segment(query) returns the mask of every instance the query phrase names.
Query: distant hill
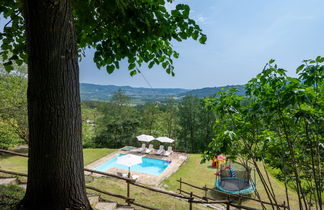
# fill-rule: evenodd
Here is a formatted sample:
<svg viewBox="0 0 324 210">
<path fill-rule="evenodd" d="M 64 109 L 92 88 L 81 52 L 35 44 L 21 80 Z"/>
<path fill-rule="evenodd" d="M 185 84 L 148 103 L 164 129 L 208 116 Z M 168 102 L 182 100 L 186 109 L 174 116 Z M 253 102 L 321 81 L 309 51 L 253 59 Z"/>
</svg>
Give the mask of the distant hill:
<svg viewBox="0 0 324 210">
<path fill-rule="evenodd" d="M 174 88 L 136 88 L 128 86 L 103 85 L 98 85 L 85 83 L 80 83 L 81 100 L 86 100 L 110 101 L 113 94 L 119 89 L 124 90 L 126 95 L 132 97 L 132 103 L 137 104 L 141 104 L 146 102 L 157 101 L 161 101 L 165 100 L 170 97 L 177 99 L 177 96 L 181 94 L 189 91 L 188 89 Z"/>
<path fill-rule="evenodd" d="M 151 102 L 156 101 L 165 102 L 168 98 L 172 97 L 177 100 L 179 100 L 186 95 L 194 95 L 200 98 L 216 94 L 222 87 L 226 90 L 232 88 L 236 88 L 239 90 L 238 95 L 244 95 L 244 85 L 238 85 L 219 87 L 211 87 L 199 89 L 189 90 L 191 89 L 171 88 L 138 88 L 127 86 L 103 85 L 90 84 L 86 83 L 81 83 L 80 86 L 81 100 L 104 101 L 109 101 L 114 93 L 119 89 L 124 90 L 126 95 L 131 97 L 133 104 L 143 104 L 147 102 Z"/>
<path fill-rule="evenodd" d="M 209 87 L 198 89 L 191 90 L 187 92 L 181 94 L 178 96 L 190 95 L 188 94 L 192 95 L 197 96 L 197 97 L 202 98 L 213 95 L 217 94 L 217 92 L 223 89 L 226 90 L 228 90 L 232 88 L 236 88 L 238 90 L 237 95 L 242 96 L 246 95 L 245 94 L 244 85 L 228 85 L 230 86 L 214 87 Z"/>
</svg>

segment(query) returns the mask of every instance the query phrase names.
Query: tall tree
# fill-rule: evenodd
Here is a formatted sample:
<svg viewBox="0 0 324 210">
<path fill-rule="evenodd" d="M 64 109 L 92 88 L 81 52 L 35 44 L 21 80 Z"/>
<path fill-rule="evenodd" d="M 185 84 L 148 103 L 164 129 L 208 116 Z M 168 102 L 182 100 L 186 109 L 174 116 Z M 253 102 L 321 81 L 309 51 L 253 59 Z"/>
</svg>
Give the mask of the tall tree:
<svg viewBox="0 0 324 210">
<path fill-rule="evenodd" d="M 133 145 L 132 139 L 133 139 L 137 129 L 139 122 L 138 122 L 136 109 L 132 106 L 129 105 L 130 97 L 125 95 L 123 90 L 118 90 L 113 94 L 111 102 L 102 104 L 99 108 L 100 112 L 102 113 L 102 117 L 98 119 L 98 131 L 97 136 L 93 139 L 96 146 L 101 147 L 105 147 L 116 148 L 126 144 L 129 145 Z"/>
<path fill-rule="evenodd" d="M 205 43 L 206 37 L 201 31 L 200 27 L 189 16 L 190 7 L 180 3 L 174 10 L 168 11 L 165 7 L 166 1 L 136 0 L 127 1 L 119 0 L 85 0 L 26 0 L 22 2 L 17 0 L 0 1 L 0 12 L 8 21 L 0 35 L 2 54 L 6 70 L 11 71 L 13 62 L 19 64 L 27 61 L 28 54 L 28 107 L 29 129 L 29 145 L 28 180 L 26 194 L 22 204 L 25 209 L 69 209 L 90 208 L 85 192 L 83 169 L 81 130 L 81 120 L 79 86 L 78 49 L 81 54 L 86 47 L 91 47 L 96 50 L 94 60 L 98 67 L 106 67 L 107 73 L 112 73 L 122 59 L 128 58 L 130 74 L 135 74 L 144 62 L 149 63 L 148 67 L 161 64 L 167 73 L 174 75 L 172 60 L 180 55 L 172 49 L 171 41 L 174 39 L 178 41 L 189 38 L 199 39 L 200 43 Z M 167 0 L 170 4 L 173 0 Z"/>
<path fill-rule="evenodd" d="M 25 12 L 28 55 L 28 110 L 30 138 L 29 147 L 28 174 L 28 182 L 25 196 L 22 202 L 23 206 L 28 209 L 63 209 L 67 208 L 76 209 L 84 208 L 89 209 L 90 205 L 87 199 L 83 171 L 83 159 L 81 133 L 81 118 L 78 58 L 75 33 L 73 24 L 71 2 L 66 0 L 58 1 L 38 1 L 24 1 Z"/>
<path fill-rule="evenodd" d="M 152 135 L 156 135 L 156 124 L 158 120 L 158 117 L 160 113 L 159 107 L 158 103 L 154 102 L 150 102 L 152 103 L 146 103 L 143 108 L 142 119 L 141 117 L 142 124 L 145 129 L 144 132 L 149 134 Z"/>
<path fill-rule="evenodd" d="M 179 106 L 179 123 L 181 127 L 181 130 L 179 134 L 179 140 L 182 145 L 184 145 L 185 149 L 193 152 L 197 152 L 199 148 L 198 147 L 198 143 L 199 139 L 197 138 L 198 136 L 198 116 L 199 112 L 200 100 L 198 97 L 190 95 L 186 95 L 182 100 Z"/>
<path fill-rule="evenodd" d="M 176 137 L 177 123 L 177 114 L 178 110 L 177 109 L 178 107 L 175 100 L 173 98 L 169 98 L 166 105 L 165 104 L 165 109 L 163 119 L 164 124 L 163 125 L 164 130 L 165 134 L 166 135 L 171 138 L 175 138 Z"/>
</svg>

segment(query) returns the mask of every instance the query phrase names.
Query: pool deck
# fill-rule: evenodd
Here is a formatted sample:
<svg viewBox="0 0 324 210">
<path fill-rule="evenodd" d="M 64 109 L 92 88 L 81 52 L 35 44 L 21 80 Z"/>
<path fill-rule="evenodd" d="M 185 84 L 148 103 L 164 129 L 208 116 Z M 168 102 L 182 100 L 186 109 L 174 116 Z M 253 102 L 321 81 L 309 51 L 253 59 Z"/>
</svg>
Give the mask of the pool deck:
<svg viewBox="0 0 324 210">
<path fill-rule="evenodd" d="M 98 160 L 93 162 L 84 168 L 93 169 L 105 162 L 109 160 L 117 155 L 122 154 L 131 154 L 138 155 L 144 157 L 155 159 L 163 160 L 167 161 L 171 161 L 170 165 L 159 175 L 154 175 L 132 171 L 131 170 L 131 175 L 138 175 L 139 177 L 137 180 L 137 182 L 145 184 L 157 186 L 158 185 L 165 179 L 172 175 L 173 173 L 177 171 L 182 164 L 187 160 L 188 156 L 186 153 L 180 153 L 174 152 L 169 156 L 168 157 L 151 154 L 144 154 L 135 152 L 118 150 L 118 151 L 112 153 Z M 117 172 L 124 173 L 128 173 L 128 171 L 126 170 L 121 169 L 117 168 L 112 168 L 104 172 L 108 173 L 117 174 Z M 104 175 L 94 174 L 92 175 L 98 177 Z M 86 172 L 86 174 L 91 174 L 88 172 Z"/>
</svg>

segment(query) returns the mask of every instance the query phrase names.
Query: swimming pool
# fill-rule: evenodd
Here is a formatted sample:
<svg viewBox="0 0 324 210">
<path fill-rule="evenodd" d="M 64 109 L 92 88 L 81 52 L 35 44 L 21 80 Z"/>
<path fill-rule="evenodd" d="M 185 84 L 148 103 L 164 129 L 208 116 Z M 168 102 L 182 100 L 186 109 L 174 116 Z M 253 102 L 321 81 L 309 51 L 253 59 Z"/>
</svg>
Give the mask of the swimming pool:
<svg viewBox="0 0 324 210">
<path fill-rule="evenodd" d="M 168 167 L 170 163 L 166 161 L 162 160 L 155 159 L 143 157 L 142 159 L 142 163 L 130 167 L 130 170 L 133 171 L 154 175 L 159 175 Z M 125 154 L 120 154 L 105 162 L 93 169 L 95 170 L 104 172 L 112 168 L 118 168 L 128 170 L 128 167 L 124 165 L 118 164 L 117 163 L 117 158 L 124 155 Z"/>
</svg>

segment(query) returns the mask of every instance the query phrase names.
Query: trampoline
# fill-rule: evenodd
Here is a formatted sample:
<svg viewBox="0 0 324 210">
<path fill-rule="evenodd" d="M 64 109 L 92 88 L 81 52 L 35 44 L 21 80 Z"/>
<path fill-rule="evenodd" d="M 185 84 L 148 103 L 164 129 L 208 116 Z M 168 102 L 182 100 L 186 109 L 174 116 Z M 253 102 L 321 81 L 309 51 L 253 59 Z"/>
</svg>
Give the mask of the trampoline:
<svg viewBox="0 0 324 210">
<path fill-rule="evenodd" d="M 231 194 L 247 194 L 255 191 L 255 184 L 250 181 L 250 169 L 249 169 L 241 164 L 236 162 L 235 162 L 233 163 L 232 163 L 224 169 L 220 170 L 216 179 L 215 184 L 216 189 L 223 192 Z M 254 175 L 254 180 L 255 178 L 255 173 Z"/>
</svg>

